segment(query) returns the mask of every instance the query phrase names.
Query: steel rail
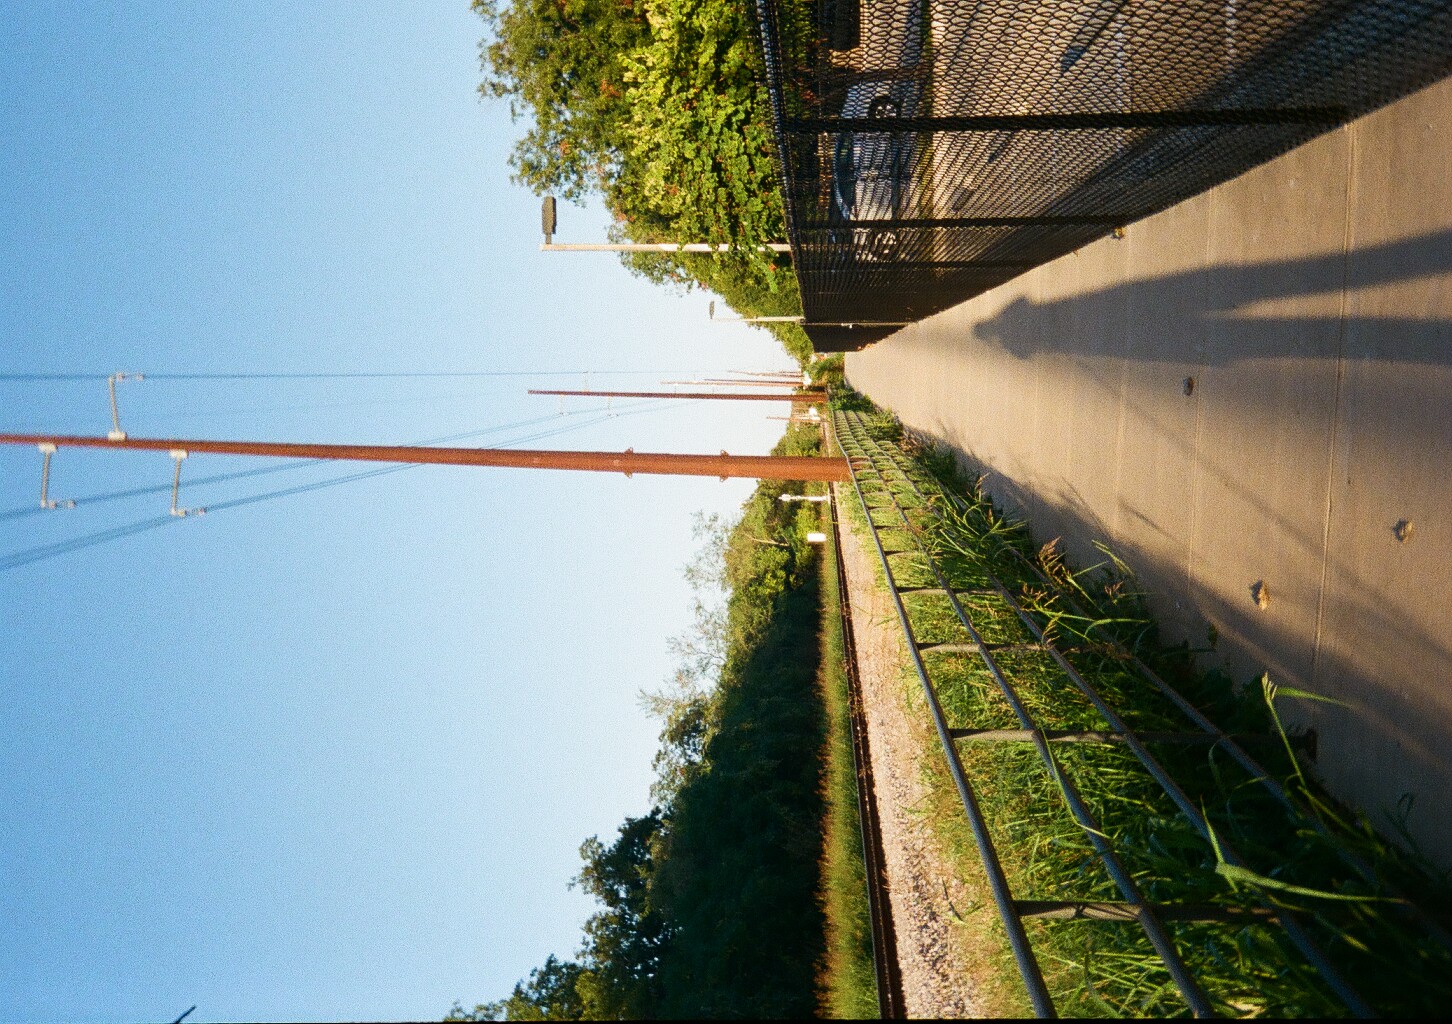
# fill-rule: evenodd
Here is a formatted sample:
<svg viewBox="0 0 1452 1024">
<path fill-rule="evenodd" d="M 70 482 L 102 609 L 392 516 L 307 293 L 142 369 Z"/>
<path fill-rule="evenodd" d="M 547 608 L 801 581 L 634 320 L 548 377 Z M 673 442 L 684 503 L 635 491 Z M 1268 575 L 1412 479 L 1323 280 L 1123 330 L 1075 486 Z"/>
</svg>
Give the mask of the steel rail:
<svg viewBox="0 0 1452 1024">
<path fill-rule="evenodd" d="M 933 218 L 880 218 L 876 219 L 803 221 L 798 228 L 801 233 L 841 230 L 860 230 L 953 228 L 1038 227 L 1119 227 L 1138 219 L 1142 214 L 1130 212 L 1111 215 L 1036 215 Z"/>
<path fill-rule="evenodd" d="M 836 492 L 831 487 L 832 500 L 828 510 L 832 527 L 833 551 L 839 595 L 845 673 L 848 686 L 850 724 L 861 840 L 872 936 L 875 982 L 881 1019 L 901 1019 L 907 1016 L 903 994 L 901 972 L 896 953 L 896 935 L 891 903 L 871 764 L 870 749 L 852 619 L 852 609 L 844 561 Z"/>
<path fill-rule="evenodd" d="M 1198 1017 L 1216 1016 L 1213 1005 L 1179 954 L 1173 940 L 1121 860 L 1068 774 L 1056 763 L 1045 735 L 990 651 L 985 648 L 982 637 L 928 551 L 920 544 L 922 555 L 939 586 L 948 599 L 959 621 L 979 649 L 978 653 L 1023 729 L 1028 732 L 1048 774 L 1056 782 L 1066 806 L 1092 846 L 1115 886 L 1134 911 L 1134 917 L 1194 1015 Z M 887 496 L 909 534 L 916 536 L 921 532 L 908 518 L 895 494 L 888 487 Z M 1124 742 L 1133 744 L 1132 738 L 1127 734 Z M 909 478 L 905 485 L 916 489 Z M 1118 724 L 1115 731 L 1126 732 Z"/>
<path fill-rule="evenodd" d="M 1452 934 L 1398 887 L 1381 877 L 1365 859 L 1339 841 L 1321 819 L 1292 794 L 1232 736 L 1223 731 L 1180 692 L 1119 641 L 1111 638 L 1110 647 L 1127 657 L 1127 661 L 1195 726 L 1215 739 L 1216 746 L 1228 755 L 1296 820 L 1307 825 L 1330 842 L 1338 858 L 1359 875 L 1368 884 L 1380 889 L 1393 900 L 1392 906 L 1417 924 L 1446 950 L 1452 953 Z M 1007 550 L 1043 583 L 1054 588 L 1074 612 L 1082 613 L 1086 610 L 1069 594 L 1062 592 L 1041 568 L 1019 550 L 1008 544 Z M 963 512 L 970 507 L 966 501 L 933 481 L 936 490 Z"/>
<path fill-rule="evenodd" d="M 1240 867 L 1248 866 L 1227 838 L 1212 836 L 1209 824 L 1180 786 L 1112 707 L 1063 655 L 1011 593 L 993 573 L 985 572 L 1001 599 L 1010 607 L 1060 668 L 1128 748 L 1204 840 L 1216 846 L 1227 863 Z M 1276 913 L 1278 922 L 1289 940 L 1345 1006 L 1358 1017 L 1375 1017 L 1375 1011 L 1336 969 L 1297 914 L 1260 899 L 1261 906 Z M 880 457 L 896 465 L 896 460 L 874 441 L 870 441 Z M 922 491 L 909 481 L 918 496 L 925 499 Z"/>
<path fill-rule="evenodd" d="M 882 565 L 899 622 L 907 639 L 910 659 L 923 690 L 935 728 L 956 788 L 968 819 L 992 895 L 1033 1010 L 1037 1017 L 1052 1018 L 1057 1014 L 1022 921 L 1017 911 L 1011 889 L 975 794 L 968 780 L 933 685 L 914 641 L 915 636 L 903 602 L 895 587 L 895 580 L 888 557 L 875 528 L 868 528 Z M 871 511 L 857 476 L 857 469 L 839 434 L 834 431 L 837 446 L 848 466 L 853 487 L 870 525 Z"/>
</svg>

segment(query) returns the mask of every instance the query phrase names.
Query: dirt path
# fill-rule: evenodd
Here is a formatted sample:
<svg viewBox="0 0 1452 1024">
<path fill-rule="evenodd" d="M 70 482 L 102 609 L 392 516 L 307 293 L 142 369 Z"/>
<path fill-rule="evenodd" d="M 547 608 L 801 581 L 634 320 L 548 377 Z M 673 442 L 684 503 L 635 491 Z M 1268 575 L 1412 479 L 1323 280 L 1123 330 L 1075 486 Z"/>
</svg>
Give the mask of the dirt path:
<svg viewBox="0 0 1452 1024">
<path fill-rule="evenodd" d="M 923 757 L 941 757 L 924 708 L 910 708 L 902 673 L 908 658 L 891 598 L 879 588 L 874 578 L 875 550 L 851 529 L 852 519 L 843 515 L 842 554 L 847 576 L 888 880 L 906 1010 L 909 1017 L 966 1017 L 977 1014 L 972 984 L 963 968 L 961 927 L 954 920 L 957 910 L 969 906 L 973 900 L 954 872 L 948 870 L 924 812 L 929 794 L 919 774 Z M 842 502 L 857 501 L 849 488 L 838 493 Z"/>
</svg>

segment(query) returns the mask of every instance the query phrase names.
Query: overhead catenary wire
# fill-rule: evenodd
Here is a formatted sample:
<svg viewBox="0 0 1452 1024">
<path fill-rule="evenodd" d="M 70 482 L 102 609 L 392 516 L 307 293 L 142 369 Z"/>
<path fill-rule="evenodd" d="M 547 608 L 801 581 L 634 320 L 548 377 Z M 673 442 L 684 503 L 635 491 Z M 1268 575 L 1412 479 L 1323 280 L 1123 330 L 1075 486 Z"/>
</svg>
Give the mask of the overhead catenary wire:
<svg viewBox="0 0 1452 1024">
<path fill-rule="evenodd" d="M 580 377 L 587 382 L 593 376 L 654 376 L 686 373 L 679 369 L 564 370 L 357 371 L 259 372 L 161 372 L 108 374 L 84 372 L 28 373 L 0 373 L 0 384 L 88 382 L 107 382 L 111 385 L 112 430 L 119 434 L 122 428 L 117 420 L 115 384 L 118 379 L 154 382 L 291 383 L 334 381 L 480 379 L 517 380 Z M 182 408 L 153 408 L 147 418 L 155 430 L 158 423 L 231 414 L 249 415 L 313 410 L 408 405 L 496 393 L 472 388 L 468 391 L 446 394 L 411 394 L 299 404 L 285 399 L 280 403 L 199 410 L 190 402 Z"/>
</svg>

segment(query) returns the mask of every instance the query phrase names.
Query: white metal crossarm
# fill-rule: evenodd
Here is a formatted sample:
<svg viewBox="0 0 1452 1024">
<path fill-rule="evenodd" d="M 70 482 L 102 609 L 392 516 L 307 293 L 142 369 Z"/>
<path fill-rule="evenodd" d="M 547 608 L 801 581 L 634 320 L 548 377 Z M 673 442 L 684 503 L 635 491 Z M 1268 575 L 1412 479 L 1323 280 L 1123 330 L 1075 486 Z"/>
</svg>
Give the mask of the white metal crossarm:
<svg viewBox="0 0 1452 1024">
<path fill-rule="evenodd" d="M 111 415 L 112 419 L 112 429 L 108 434 L 108 439 L 114 441 L 125 441 L 127 436 L 125 432 L 121 430 L 119 423 L 119 413 L 116 392 L 116 383 L 128 380 L 141 381 L 145 379 L 144 374 L 136 373 L 127 374 L 119 372 L 108 376 L 108 385 Z"/>
<path fill-rule="evenodd" d="M 49 498 L 48 493 L 48 483 L 52 456 L 56 453 L 56 447 L 53 443 L 43 442 L 36 446 L 43 457 L 40 502 L 40 507 L 47 510 L 70 509 L 75 507 L 76 501 L 69 499 L 57 501 Z"/>
<path fill-rule="evenodd" d="M 203 515 L 208 511 L 205 507 L 188 508 L 180 507 L 178 503 L 180 478 L 182 463 L 188 456 L 188 451 L 180 449 L 173 449 L 168 452 L 175 464 L 172 488 L 170 515 L 180 517 Z"/>
<path fill-rule="evenodd" d="M 577 251 L 683 253 L 723 254 L 733 251 L 733 245 L 725 243 L 553 243 L 553 237 L 557 230 L 558 218 L 556 197 L 547 196 L 542 199 L 541 212 L 541 228 L 544 240 L 540 247 L 541 251 Z M 751 248 L 759 252 L 789 253 L 791 248 L 788 242 L 762 244 Z"/>
</svg>

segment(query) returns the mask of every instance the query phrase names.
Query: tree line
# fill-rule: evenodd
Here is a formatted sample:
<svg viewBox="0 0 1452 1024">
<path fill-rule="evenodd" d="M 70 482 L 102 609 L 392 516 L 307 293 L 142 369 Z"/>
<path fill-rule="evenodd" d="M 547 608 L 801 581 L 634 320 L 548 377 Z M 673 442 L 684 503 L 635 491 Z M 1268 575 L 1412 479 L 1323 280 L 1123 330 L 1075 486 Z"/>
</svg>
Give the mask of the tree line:
<svg viewBox="0 0 1452 1024">
<path fill-rule="evenodd" d="M 481 45 L 482 95 L 509 103 L 513 116 L 530 124 L 509 158 L 515 180 L 537 192 L 579 202 L 599 196 L 614 218 L 613 236 L 617 241 L 730 243 L 733 251 L 723 256 L 628 254 L 621 258 L 633 271 L 658 283 L 712 289 L 743 315 L 792 315 L 800 312 L 799 292 L 786 255 L 759 251 L 760 244 L 785 240 L 785 224 L 776 171 L 769 102 L 761 80 L 761 59 L 751 5 L 723 0 L 510 0 L 472 0 L 489 33 Z M 811 348 L 799 326 L 773 323 L 770 328 L 796 358 L 805 362 Z"/>
<path fill-rule="evenodd" d="M 819 690 L 821 600 L 818 552 L 805 538 L 818 525 L 816 506 L 777 500 L 801 484 L 762 481 L 733 527 L 713 518 L 700 524 L 706 548 L 687 573 L 698 586 L 697 624 L 677 645 L 682 667 L 666 687 L 643 698 L 662 723 L 650 813 L 626 820 L 608 842 L 593 836 L 580 847 L 584 865 L 576 881 L 600 906 L 585 924 L 581 947 L 571 961 L 551 956 L 504 999 L 454 1011 L 454 1019 L 537 1020 L 716 1017 L 807 1017 L 817 1012 L 817 971 L 824 955 L 824 923 L 818 899 L 822 851 L 824 710 Z M 794 426 L 773 453 L 806 456 L 819 452 L 813 429 Z"/>
</svg>

